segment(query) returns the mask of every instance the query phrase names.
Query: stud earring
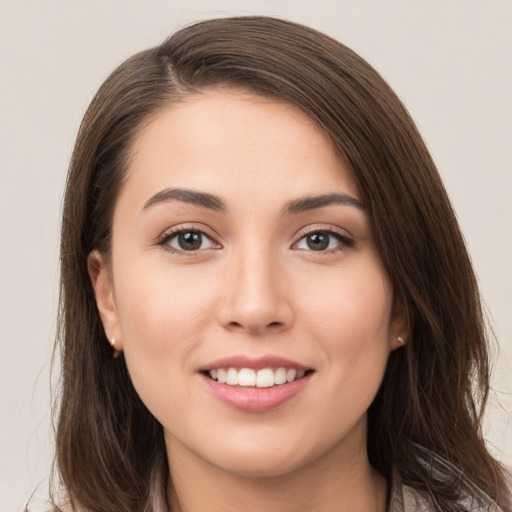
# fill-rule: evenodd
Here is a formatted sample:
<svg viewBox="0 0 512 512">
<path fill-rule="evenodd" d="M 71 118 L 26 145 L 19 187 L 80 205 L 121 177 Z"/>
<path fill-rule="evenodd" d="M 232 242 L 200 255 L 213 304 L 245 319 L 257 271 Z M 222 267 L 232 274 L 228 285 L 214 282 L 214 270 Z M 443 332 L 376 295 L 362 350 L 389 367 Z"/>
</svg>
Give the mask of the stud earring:
<svg viewBox="0 0 512 512">
<path fill-rule="evenodd" d="M 400 335 L 399 337 L 398 335 L 397 340 L 400 345 L 403 345 L 404 344 L 404 340 Z"/>
<path fill-rule="evenodd" d="M 114 359 L 118 358 L 121 353 L 121 351 L 115 348 L 116 339 L 114 338 L 108 341 L 114 350 L 113 357 Z"/>
</svg>

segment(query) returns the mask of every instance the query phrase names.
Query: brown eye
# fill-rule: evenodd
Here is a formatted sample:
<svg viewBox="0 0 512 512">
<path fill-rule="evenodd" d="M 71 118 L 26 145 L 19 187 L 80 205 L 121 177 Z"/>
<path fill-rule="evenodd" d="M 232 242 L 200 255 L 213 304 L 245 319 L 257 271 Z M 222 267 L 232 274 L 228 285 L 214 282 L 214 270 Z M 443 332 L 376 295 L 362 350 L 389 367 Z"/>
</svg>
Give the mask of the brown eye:
<svg viewBox="0 0 512 512">
<path fill-rule="evenodd" d="M 178 234 L 177 241 L 180 249 L 185 250 L 197 250 L 201 248 L 202 242 L 202 234 L 197 232 L 183 232 Z"/>
<path fill-rule="evenodd" d="M 314 231 L 302 237 L 294 246 L 295 249 L 318 252 L 329 251 L 351 247 L 355 244 L 352 240 L 335 231 Z"/>
<path fill-rule="evenodd" d="M 330 240 L 330 236 L 325 233 L 313 233 L 306 236 L 306 241 L 307 245 L 311 250 L 318 251 L 324 250 L 328 248 Z"/>
<path fill-rule="evenodd" d="M 203 232 L 196 230 L 184 230 L 173 233 L 165 238 L 162 243 L 167 245 L 177 252 L 191 252 L 215 247 L 215 243 Z"/>
</svg>

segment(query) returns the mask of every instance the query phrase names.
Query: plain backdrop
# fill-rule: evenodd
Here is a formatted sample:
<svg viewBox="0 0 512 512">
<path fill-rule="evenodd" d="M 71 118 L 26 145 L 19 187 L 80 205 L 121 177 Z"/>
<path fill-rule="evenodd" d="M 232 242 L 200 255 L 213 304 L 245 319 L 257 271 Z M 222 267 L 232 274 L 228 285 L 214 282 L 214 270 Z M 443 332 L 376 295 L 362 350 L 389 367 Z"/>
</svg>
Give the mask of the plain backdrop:
<svg viewBox="0 0 512 512">
<path fill-rule="evenodd" d="M 0 512 L 20 511 L 34 488 L 44 498 L 53 450 L 50 403 L 50 367 L 58 294 L 59 215 L 67 167 L 80 120 L 95 91 L 111 70 L 132 53 L 157 43 L 172 31 L 194 20 L 236 14 L 271 14 L 302 22 L 329 34 L 356 50 L 379 70 L 403 100 L 416 121 L 436 161 L 458 214 L 502 350 L 496 354 L 494 389 L 486 431 L 491 450 L 503 461 L 512 464 L 512 275 L 512 4 L 511 0 L 293 1 L 108 0 L 56 1 L 0 0 L 0 475 Z"/>
</svg>

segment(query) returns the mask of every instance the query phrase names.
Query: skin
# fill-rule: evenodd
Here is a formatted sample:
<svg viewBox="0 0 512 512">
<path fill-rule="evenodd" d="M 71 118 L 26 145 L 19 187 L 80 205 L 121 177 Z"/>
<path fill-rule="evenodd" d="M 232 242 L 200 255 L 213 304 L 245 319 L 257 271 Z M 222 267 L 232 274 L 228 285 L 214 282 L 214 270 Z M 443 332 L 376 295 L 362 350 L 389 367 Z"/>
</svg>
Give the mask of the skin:
<svg viewBox="0 0 512 512">
<path fill-rule="evenodd" d="M 320 129 L 296 107 L 236 90 L 206 90 L 156 115 L 141 131 L 133 148 L 132 159 L 114 211 L 112 253 L 109 259 L 96 251 L 89 256 L 89 268 L 106 334 L 124 353 L 132 380 L 142 400 L 163 426 L 173 483 L 168 486 L 168 503 L 188 511 L 385 510 L 386 482 L 369 465 L 366 449 L 366 412 L 381 383 L 390 351 L 398 347 L 397 336 L 407 337 L 407 329 L 374 243 L 367 211 L 351 204 L 334 204 L 283 215 L 287 203 L 307 196 L 339 193 L 361 200 L 350 171 Z M 254 356 L 270 354 L 289 358 L 315 370 L 304 390 L 274 410 L 256 413 L 244 412 L 224 404 L 209 391 L 198 369 L 219 358 L 240 354 Z M 212 194 L 224 201 L 226 212 L 175 199 L 149 201 L 163 190 L 178 188 Z M 200 250 L 185 251 L 171 230 L 205 231 Z M 308 246 L 306 234 L 320 231 L 338 233 L 342 241 L 331 235 L 327 249 L 315 251 Z"/>
</svg>

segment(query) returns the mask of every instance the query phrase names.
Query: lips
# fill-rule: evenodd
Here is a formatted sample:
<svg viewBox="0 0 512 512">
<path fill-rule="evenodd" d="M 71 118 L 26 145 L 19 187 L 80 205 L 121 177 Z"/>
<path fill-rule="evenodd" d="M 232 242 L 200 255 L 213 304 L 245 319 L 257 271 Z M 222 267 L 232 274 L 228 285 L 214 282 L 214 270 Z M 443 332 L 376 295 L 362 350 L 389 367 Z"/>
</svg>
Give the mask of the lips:
<svg viewBox="0 0 512 512">
<path fill-rule="evenodd" d="M 200 368 L 200 371 L 208 371 L 217 368 L 225 368 L 230 367 L 241 368 L 245 367 L 255 369 L 255 370 L 267 368 L 277 368 L 281 367 L 288 368 L 293 368 L 297 370 L 312 370 L 312 368 L 305 366 L 298 362 L 283 357 L 268 355 L 256 357 L 253 357 L 241 355 L 237 355 L 218 359 Z"/>
<path fill-rule="evenodd" d="M 255 358 L 244 356 L 235 356 L 216 360 L 200 369 L 208 389 L 221 401 L 230 406 L 246 412 L 263 412 L 276 408 L 289 400 L 299 393 L 307 385 L 314 370 L 294 361 L 276 356 L 266 356 Z"/>
</svg>

